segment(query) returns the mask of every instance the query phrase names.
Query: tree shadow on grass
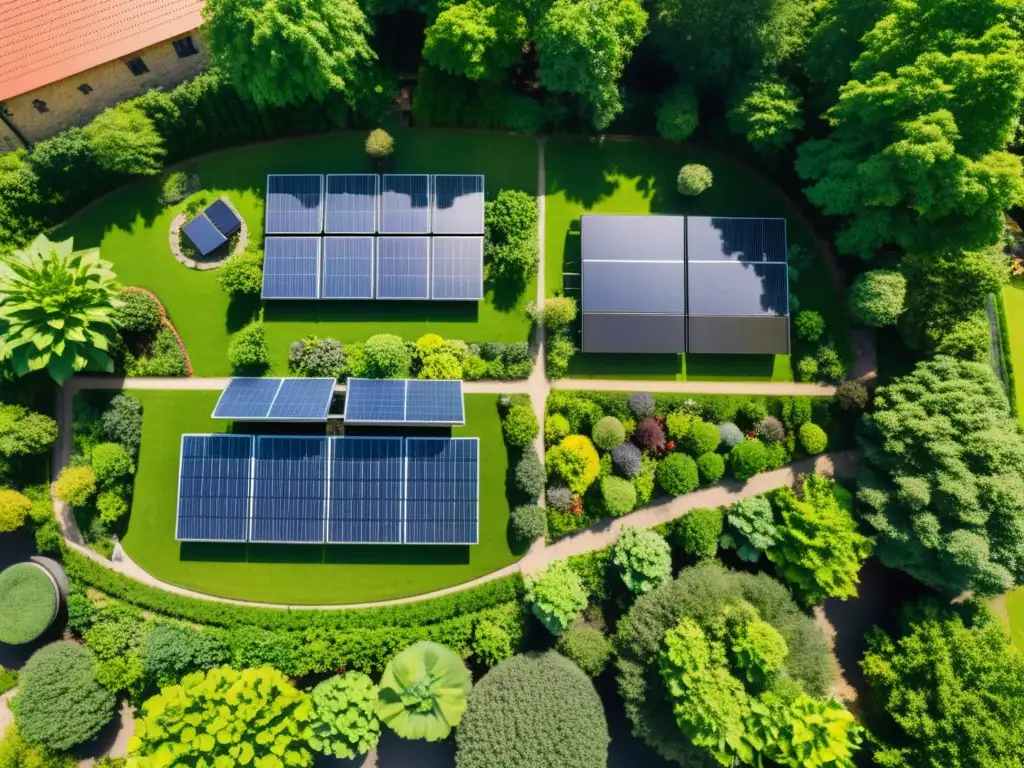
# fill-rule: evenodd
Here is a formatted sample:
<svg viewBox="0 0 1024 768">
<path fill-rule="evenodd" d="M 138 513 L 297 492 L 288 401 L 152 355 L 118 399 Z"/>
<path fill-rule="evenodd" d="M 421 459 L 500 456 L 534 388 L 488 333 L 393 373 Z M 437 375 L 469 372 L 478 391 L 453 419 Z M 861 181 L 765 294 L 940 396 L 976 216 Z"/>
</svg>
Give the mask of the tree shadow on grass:
<svg viewBox="0 0 1024 768">
<path fill-rule="evenodd" d="M 362 322 L 377 321 L 390 323 L 397 322 L 460 322 L 473 323 L 479 320 L 479 302 L 384 301 L 267 301 L 264 306 L 264 318 L 266 322 Z"/>
<path fill-rule="evenodd" d="M 351 545 L 259 544 L 183 542 L 180 547 L 181 561 L 206 562 L 309 564 L 423 565 L 467 565 L 470 561 L 470 547 L 466 545 L 355 544 Z"/>
<path fill-rule="evenodd" d="M 229 303 L 225 321 L 226 330 L 230 333 L 236 332 L 251 322 L 257 316 L 261 303 L 260 297 L 255 296 L 232 296 Z"/>
<path fill-rule="evenodd" d="M 498 311 L 503 312 L 509 312 L 516 309 L 527 287 L 526 283 L 522 280 L 504 279 L 486 279 L 484 288 L 485 293 Z"/>
<path fill-rule="evenodd" d="M 711 380 L 730 379 L 771 380 L 775 362 L 774 355 L 733 355 L 691 354 L 686 357 L 687 378 L 694 380 L 707 379 Z"/>
<path fill-rule="evenodd" d="M 603 378 L 667 379 L 671 380 L 683 372 L 683 363 L 681 355 L 643 354 L 592 354 L 578 353 L 569 361 L 568 376 Z"/>
</svg>

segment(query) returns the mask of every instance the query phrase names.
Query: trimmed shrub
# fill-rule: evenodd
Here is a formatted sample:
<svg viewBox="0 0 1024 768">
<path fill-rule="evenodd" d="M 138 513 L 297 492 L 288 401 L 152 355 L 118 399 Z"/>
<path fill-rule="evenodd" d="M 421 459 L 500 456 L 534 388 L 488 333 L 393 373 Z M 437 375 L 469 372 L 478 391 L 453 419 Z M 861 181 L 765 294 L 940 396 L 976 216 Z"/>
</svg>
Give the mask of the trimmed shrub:
<svg viewBox="0 0 1024 768">
<path fill-rule="evenodd" d="M 576 320 L 578 309 L 576 300 L 570 297 L 558 296 L 546 298 L 539 310 L 534 302 L 528 308 L 528 312 L 536 321 L 541 323 L 554 333 L 567 328 Z"/>
<path fill-rule="evenodd" d="M 161 326 L 161 315 L 159 306 L 155 300 L 148 295 L 139 292 L 122 289 L 118 296 L 119 306 L 115 307 L 111 316 L 116 326 L 121 330 L 133 332 L 148 333 L 156 331 Z"/>
<path fill-rule="evenodd" d="M 524 497 L 534 502 L 539 498 L 544 489 L 546 478 L 546 471 L 532 446 L 525 449 L 516 465 L 515 472 L 515 485 L 517 490 L 522 493 Z"/>
<path fill-rule="evenodd" d="M 569 435 L 556 446 L 548 450 L 546 460 L 548 474 L 557 476 L 563 479 L 571 491 L 578 495 L 582 496 L 590 485 L 597 479 L 600 469 L 600 458 L 590 439 L 582 435 Z"/>
<path fill-rule="evenodd" d="M 262 291 L 264 257 L 262 252 L 249 247 L 242 253 L 231 256 L 217 271 L 217 280 L 222 290 L 231 296 L 259 296 Z"/>
<path fill-rule="evenodd" d="M 768 459 L 765 445 L 760 440 L 752 439 L 743 441 L 734 447 L 730 453 L 730 462 L 733 475 L 739 479 L 747 479 L 764 470 Z"/>
<path fill-rule="evenodd" d="M 158 622 L 147 635 L 143 652 L 145 672 L 148 679 L 161 687 L 173 685 L 190 673 L 215 668 L 230 661 L 228 651 L 224 644 L 210 632 L 200 632 L 185 627 Z"/>
<path fill-rule="evenodd" d="M 317 752 L 340 759 L 350 759 L 367 753 L 377 745 L 380 735 L 380 723 L 376 713 L 378 690 L 369 677 L 359 672 L 348 672 L 327 679 L 317 685 L 310 694 L 315 716 L 311 727 L 310 746 Z"/>
<path fill-rule="evenodd" d="M 696 466 L 701 484 L 712 484 L 717 482 L 724 476 L 725 470 L 725 461 L 722 455 L 715 453 L 706 453 L 699 456 L 696 460 Z"/>
<path fill-rule="evenodd" d="M 743 402 L 740 406 L 737 412 L 738 421 L 746 428 L 753 429 L 767 416 L 767 410 L 765 402 L 761 399 L 757 399 L 751 398 Z"/>
<path fill-rule="evenodd" d="M 689 456 L 679 453 L 672 453 L 659 463 L 656 475 L 658 485 L 669 494 L 676 496 L 688 493 L 696 489 L 699 484 L 699 476 L 695 460 Z"/>
<path fill-rule="evenodd" d="M 92 652 L 84 647 L 71 642 L 55 642 L 34 653 L 20 673 L 18 693 L 14 719 L 25 738 L 54 750 L 65 751 L 91 740 L 113 719 L 116 702 L 113 695 L 98 683 L 94 670 L 95 658 Z"/>
<path fill-rule="evenodd" d="M 617 471 L 626 477 L 631 479 L 637 477 L 641 471 L 643 458 L 640 449 L 634 444 L 630 442 L 619 446 L 612 451 L 613 465 Z"/>
<path fill-rule="evenodd" d="M 610 660 L 614 650 L 611 642 L 599 628 L 578 621 L 557 639 L 556 650 L 574 663 L 591 678 L 597 678 L 604 672 Z"/>
<path fill-rule="evenodd" d="M 447 738 L 464 714 L 472 685 L 471 674 L 460 655 L 447 646 L 428 641 L 419 641 L 398 653 L 387 665 L 381 678 L 377 714 L 400 738 L 439 741 Z"/>
<path fill-rule="evenodd" d="M 110 526 L 114 525 L 128 513 L 129 507 L 128 502 L 115 491 L 104 491 L 99 494 L 96 505 L 99 513 L 99 518 L 105 525 Z"/>
<path fill-rule="evenodd" d="M 683 84 L 678 84 L 663 92 L 656 114 L 656 125 L 659 135 L 665 139 L 675 141 L 683 141 L 690 137 L 697 128 L 699 121 L 699 101 L 697 92 L 691 87 Z"/>
<path fill-rule="evenodd" d="M 700 559 L 714 558 L 718 551 L 719 541 L 723 528 L 724 512 L 719 508 L 699 508 L 691 511 L 680 520 L 677 526 L 677 532 L 679 543 L 685 553 Z"/>
<path fill-rule="evenodd" d="M 625 439 L 625 431 L 621 421 L 613 416 L 607 416 L 602 418 L 594 425 L 592 435 L 593 441 L 598 448 L 607 451 L 611 451 L 623 443 Z"/>
<path fill-rule="evenodd" d="M 827 435 L 818 425 L 808 422 L 801 426 L 798 433 L 800 444 L 804 451 L 812 455 L 821 453 L 827 448 Z"/>
<path fill-rule="evenodd" d="M 336 339 L 311 336 L 292 343 L 289 350 L 289 372 L 298 376 L 316 378 L 329 378 L 342 379 L 346 373 L 345 349 L 343 344 Z"/>
<path fill-rule="evenodd" d="M 867 408 L 869 401 L 869 394 L 867 388 L 861 383 L 857 381 L 846 380 L 839 383 L 836 389 L 835 399 L 838 406 L 842 411 L 861 412 Z"/>
<path fill-rule="evenodd" d="M 456 768 L 522 768 L 526 766 L 557 766 L 561 768 L 604 768 L 607 764 L 610 739 L 602 702 L 586 674 L 570 660 L 552 651 L 545 653 L 514 656 L 489 671 L 475 686 L 468 709 L 456 734 Z"/>
<path fill-rule="evenodd" d="M 854 320 L 869 326 L 878 327 L 894 325 L 904 312 L 907 289 L 907 280 L 901 272 L 893 270 L 876 269 L 862 273 L 856 277 L 850 287 L 846 300 Z"/>
<path fill-rule="evenodd" d="M 525 505 L 514 508 L 510 514 L 510 527 L 514 537 L 519 541 L 529 543 L 538 538 L 546 536 L 547 530 L 547 517 L 546 512 L 542 507 L 534 505 Z"/>
<path fill-rule="evenodd" d="M 0 767 L 5 768 L 76 768 L 78 761 L 75 757 L 51 751 L 39 745 L 28 742 L 21 734 L 18 728 L 12 725 L 7 728 L 0 743 Z M 97 768 L 115 768 L 112 763 L 104 765 L 102 761 L 97 764 Z"/>
<path fill-rule="evenodd" d="M 771 503 L 764 496 L 755 496 L 742 499 L 729 508 L 726 516 L 727 530 L 720 539 L 720 545 L 726 548 L 735 549 L 741 560 L 754 563 L 760 559 L 761 553 L 774 546 L 776 539 L 776 527 L 774 523 L 774 514 Z"/>
<path fill-rule="evenodd" d="M 808 382 L 816 380 L 819 372 L 819 367 L 818 362 L 813 356 L 804 356 L 799 361 L 797 365 L 797 374 L 799 381 Z"/>
<path fill-rule="evenodd" d="M 369 338 L 364 345 L 366 376 L 370 378 L 409 378 L 413 356 L 403 340 L 397 336 L 390 334 L 377 334 Z"/>
<path fill-rule="evenodd" d="M 715 451 L 719 446 L 721 439 L 717 426 L 700 420 L 696 420 L 680 441 L 683 448 L 693 456 L 699 456 L 703 454 Z"/>
<path fill-rule="evenodd" d="M 837 351 L 831 346 L 821 346 L 817 353 L 818 374 L 824 379 L 830 381 L 838 381 L 844 378 L 846 374 L 846 370 L 841 360 Z"/>
<path fill-rule="evenodd" d="M 167 206 L 177 204 L 199 189 L 199 180 L 197 176 L 188 174 L 182 171 L 175 171 L 166 175 L 162 182 L 160 200 L 163 205 Z"/>
<path fill-rule="evenodd" d="M 547 489 L 546 494 L 546 502 L 549 508 L 562 512 L 568 512 L 572 506 L 573 498 L 572 492 L 566 487 L 562 486 L 554 486 Z"/>
<path fill-rule="evenodd" d="M 650 453 L 661 453 L 665 451 L 666 443 L 665 431 L 660 423 L 654 417 L 646 417 L 638 423 L 632 437 L 633 441 L 643 450 Z"/>
<path fill-rule="evenodd" d="M 650 394 L 644 393 L 634 393 L 629 396 L 627 403 L 630 412 L 638 419 L 642 419 L 653 415 L 655 407 L 653 398 Z"/>
<path fill-rule="evenodd" d="M 463 378 L 468 381 L 475 381 L 484 378 L 487 374 L 487 363 L 480 357 L 473 355 L 468 355 L 462 362 Z"/>
<path fill-rule="evenodd" d="M 531 406 L 526 403 L 514 405 L 509 409 L 502 421 L 502 427 L 505 440 L 509 445 L 517 447 L 529 446 L 539 433 L 539 424 Z"/>
<path fill-rule="evenodd" d="M 17 563 L 0 573 L 0 643 L 19 645 L 31 642 L 37 639 L 49 628 L 56 614 L 58 603 L 58 597 L 50 578 L 40 567 L 30 563 Z"/>
<path fill-rule="evenodd" d="M 183 351 L 173 330 L 167 327 L 161 327 L 154 338 L 148 355 L 126 362 L 126 373 L 131 376 L 184 376 L 188 374 L 187 362 Z"/>
<path fill-rule="evenodd" d="M 699 195 L 711 187 L 713 182 L 713 174 L 707 166 L 700 164 L 686 164 L 680 170 L 677 177 L 677 189 L 680 194 L 687 196 L 695 196 Z"/>
<path fill-rule="evenodd" d="M 571 427 L 567 419 L 563 414 L 557 413 L 547 415 L 545 423 L 545 441 L 548 446 L 553 445 L 558 443 L 572 432 Z"/>
<path fill-rule="evenodd" d="M 380 128 L 371 131 L 368 135 L 365 141 L 365 150 L 368 156 L 374 160 L 380 160 L 390 156 L 394 150 L 394 141 L 391 135 L 386 131 Z"/>
<path fill-rule="evenodd" d="M 726 422 L 718 425 L 719 436 L 721 445 L 729 451 L 744 440 L 743 432 L 734 423 Z"/>
<path fill-rule="evenodd" d="M 668 437 L 672 440 L 679 441 L 685 437 L 698 418 L 691 413 L 684 410 L 676 410 L 669 414 L 665 420 L 665 426 Z"/>
<path fill-rule="evenodd" d="M 118 443 L 125 447 L 132 456 L 137 455 L 141 443 L 142 433 L 142 405 L 138 399 L 130 395 L 119 393 L 111 401 L 109 406 L 102 414 L 100 424 L 100 432 L 103 439 Z"/>
<path fill-rule="evenodd" d="M 526 587 L 526 599 L 535 617 L 553 634 L 560 635 L 571 625 L 588 604 L 588 594 L 578 574 L 572 569 L 567 561 L 554 561 L 545 570 L 535 573 L 527 574 L 524 579 Z"/>
<path fill-rule="evenodd" d="M 817 342 L 825 332 L 826 326 L 824 318 L 819 312 L 812 310 L 801 310 L 796 315 L 794 319 L 794 324 L 797 336 L 802 340 L 811 343 Z"/>
<path fill-rule="evenodd" d="M 509 634 L 501 625 L 486 619 L 477 621 L 473 630 L 472 653 L 480 662 L 490 668 L 513 655 L 512 640 Z"/>
<path fill-rule="evenodd" d="M 8 533 L 17 530 L 23 526 L 32 508 L 32 502 L 24 495 L 14 490 L 6 488 L 0 488 L 0 533 Z"/>
<path fill-rule="evenodd" d="M 88 466 L 68 466 L 63 469 L 53 485 L 53 490 L 57 498 L 73 506 L 81 506 L 86 504 L 96 491 L 96 479 L 93 469 Z"/>
<path fill-rule="evenodd" d="M 765 416 L 758 425 L 757 430 L 759 437 L 768 444 L 783 443 L 786 436 L 785 429 L 781 421 L 773 416 Z"/>
<path fill-rule="evenodd" d="M 108 487 L 118 483 L 128 476 L 134 474 L 135 466 L 124 447 L 117 443 L 100 443 L 93 448 L 91 454 L 91 464 L 97 483 L 100 487 Z"/>
<path fill-rule="evenodd" d="M 627 514 L 632 511 L 636 504 L 636 490 L 630 481 L 614 476 L 607 476 L 600 479 L 600 487 L 601 497 L 606 511 L 612 516 L 618 517 Z"/>
<path fill-rule="evenodd" d="M 233 370 L 239 371 L 269 367 L 270 360 L 268 347 L 266 341 L 264 327 L 261 321 L 253 321 L 232 335 L 228 349 L 228 360 Z"/>
<path fill-rule="evenodd" d="M 663 537 L 651 530 L 641 530 L 632 526 L 623 526 L 613 552 L 613 562 L 620 570 L 621 578 L 630 591 L 637 594 L 646 593 L 670 577 L 672 562 L 670 547 Z"/>
</svg>

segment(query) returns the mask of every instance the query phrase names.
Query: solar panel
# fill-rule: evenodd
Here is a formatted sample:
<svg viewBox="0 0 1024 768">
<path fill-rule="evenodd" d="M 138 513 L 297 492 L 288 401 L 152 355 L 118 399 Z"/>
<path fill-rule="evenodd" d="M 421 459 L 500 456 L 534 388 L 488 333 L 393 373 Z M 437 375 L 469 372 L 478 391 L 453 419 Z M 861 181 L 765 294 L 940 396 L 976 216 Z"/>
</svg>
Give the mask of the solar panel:
<svg viewBox="0 0 1024 768">
<path fill-rule="evenodd" d="M 325 230 L 329 234 L 371 234 L 376 232 L 376 214 L 379 191 L 379 177 L 375 174 L 326 175 Z"/>
<path fill-rule="evenodd" d="M 266 418 L 282 385 L 282 379 L 273 378 L 236 377 L 231 379 L 222 393 L 212 414 L 212 418 L 245 420 Z"/>
<path fill-rule="evenodd" d="M 705 217 L 689 216 L 687 220 L 687 255 L 689 261 L 742 262 L 770 262 L 785 263 L 787 259 L 786 221 L 782 219 L 725 217 Z"/>
<path fill-rule="evenodd" d="M 373 299 L 373 283 L 375 242 L 373 237 L 325 237 L 323 245 L 324 250 L 321 283 L 321 296 L 325 299 Z"/>
<path fill-rule="evenodd" d="M 302 420 L 323 421 L 327 419 L 336 381 L 332 378 L 291 378 L 282 380 L 280 389 L 269 411 L 268 419 L 298 421 Z"/>
<path fill-rule="evenodd" d="M 422 380 L 398 380 L 350 378 L 347 383 L 344 418 L 347 423 L 358 424 L 460 425 L 465 423 L 462 381 Z"/>
<path fill-rule="evenodd" d="M 346 385 L 346 395 L 344 411 L 344 421 L 351 423 L 405 423 L 406 380 L 348 378 Z"/>
<path fill-rule="evenodd" d="M 406 438 L 407 461 L 405 542 L 423 544 L 475 544 L 478 540 L 479 485 L 479 442 L 477 438 Z"/>
<path fill-rule="evenodd" d="M 379 299 L 429 299 L 429 263 L 430 237 L 378 237 L 377 244 L 376 296 Z"/>
<path fill-rule="evenodd" d="M 686 307 L 686 275 L 684 262 L 646 262 L 586 260 L 582 264 L 583 312 L 626 312 L 652 314 L 684 314 Z"/>
<path fill-rule="evenodd" d="M 404 506 L 405 455 L 403 438 L 374 437 L 370 438 L 345 437 L 329 439 L 331 443 L 328 498 L 327 542 L 332 544 L 349 543 L 401 543 Z"/>
<path fill-rule="evenodd" d="M 227 239 L 202 213 L 182 227 L 182 232 L 199 252 L 203 257 L 227 242 Z"/>
<path fill-rule="evenodd" d="M 689 310 L 690 315 L 749 316 L 779 316 L 788 314 L 788 277 L 786 264 L 769 263 L 721 262 L 692 263 L 688 266 Z"/>
<path fill-rule="evenodd" d="M 432 231 L 436 234 L 459 234 L 482 235 L 484 231 L 484 177 L 480 175 L 435 175 L 433 179 L 434 195 L 433 193 Z"/>
<path fill-rule="evenodd" d="M 265 233 L 269 235 L 278 234 L 321 234 L 323 227 L 323 177 L 318 174 L 270 174 L 267 178 Z"/>
<path fill-rule="evenodd" d="M 431 246 L 431 298 L 437 300 L 483 300 L 483 237 L 434 236 Z"/>
<path fill-rule="evenodd" d="M 323 437 L 259 436 L 256 441 L 252 515 L 249 540 L 253 542 L 274 543 L 323 543 L 325 534 L 326 481 L 327 465 L 327 439 Z"/>
<path fill-rule="evenodd" d="M 319 278 L 321 238 L 316 237 L 265 237 L 262 294 L 263 299 L 319 298 Z"/>
<path fill-rule="evenodd" d="M 383 178 L 378 231 L 383 234 L 430 234 L 430 176 L 423 174 L 385 174 Z"/>
<path fill-rule="evenodd" d="M 435 424 L 456 425 L 465 423 L 463 389 L 461 381 L 424 380 L 407 380 L 405 419 L 407 423 L 418 424 Z"/>
<path fill-rule="evenodd" d="M 223 199 L 218 199 L 205 209 L 204 214 L 218 231 L 226 237 L 229 237 L 241 228 L 241 222 L 239 218 Z"/>
<path fill-rule="evenodd" d="M 196 435 L 182 434 L 179 475 L 176 532 L 175 538 L 180 541 L 210 541 L 241 542 L 246 541 L 250 509 L 249 502 L 252 477 L 253 437 L 245 435 Z"/>
</svg>

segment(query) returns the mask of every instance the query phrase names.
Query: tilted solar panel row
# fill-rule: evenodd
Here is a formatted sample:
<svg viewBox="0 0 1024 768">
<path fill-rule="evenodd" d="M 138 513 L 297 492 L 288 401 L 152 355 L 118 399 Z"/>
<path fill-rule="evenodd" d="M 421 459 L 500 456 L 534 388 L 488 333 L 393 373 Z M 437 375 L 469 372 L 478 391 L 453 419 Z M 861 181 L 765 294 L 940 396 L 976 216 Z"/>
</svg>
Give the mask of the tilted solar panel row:
<svg viewBox="0 0 1024 768">
<path fill-rule="evenodd" d="M 236 377 L 231 379 L 219 398 L 212 415 L 216 419 L 284 421 L 326 421 L 337 381 L 332 378 L 280 378 Z"/>
<path fill-rule="evenodd" d="M 405 380 L 349 378 L 346 385 L 344 419 L 347 424 L 371 424 L 384 425 L 393 424 L 429 426 L 445 425 L 449 426 L 465 424 L 464 402 L 462 382 L 457 380 L 433 380 L 411 379 Z"/>
<path fill-rule="evenodd" d="M 322 437 L 227 435 L 182 435 L 176 534 L 176 540 L 266 543 L 351 544 L 476 544 L 479 538 L 479 442 L 477 438 Z"/>
</svg>

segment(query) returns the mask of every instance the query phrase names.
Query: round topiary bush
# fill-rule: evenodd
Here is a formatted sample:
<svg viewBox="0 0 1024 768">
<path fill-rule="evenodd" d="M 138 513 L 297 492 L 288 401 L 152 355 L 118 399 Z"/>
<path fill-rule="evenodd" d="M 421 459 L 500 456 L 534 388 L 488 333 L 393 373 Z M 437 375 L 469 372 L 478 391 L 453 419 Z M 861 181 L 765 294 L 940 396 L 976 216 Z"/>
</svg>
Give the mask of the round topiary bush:
<svg viewBox="0 0 1024 768">
<path fill-rule="evenodd" d="M 730 461 L 733 475 L 739 479 L 746 479 L 752 477 L 765 469 L 768 457 L 765 445 L 760 440 L 752 439 L 743 441 L 733 448 L 730 454 Z"/>
<path fill-rule="evenodd" d="M 730 450 L 743 441 L 744 435 L 737 425 L 731 422 L 726 422 L 718 425 L 718 429 L 720 438 L 720 443 L 725 449 Z"/>
<path fill-rule="evenodd" d="M 582 623 L 577 623 L 558 639 L 556 646 L 557 650 L 572 661 L 590 677 L 595 678 L 599 677 L 607 666 L 613 652 L 613 647 L 611 642 L 599 628 Z"/>
<path fill-rule="evenodd" d="M 523 768 L 527 766 L 557 766 L 561 768 L 605 768 L 608 758 L 609 733 L 602 703 L 587 675 L 567 658 L 552 652 L 514 656 L 490 670 L 474 687 L 468 709 L 456 733 L 456 768 Z"/>
<path fill-rule="evenodd" d="M 115 308 L 111 316 L 116 326 L 121 330 L 144 333 L 154 331 L 161 326 L 161 315 L 159 306 L 155 300 L 147 294 L 131 290 L 122 289 L 118 296 L 119 306 Z"/>
<path fill-rule="evenodd" d="M 627 480 L 614 476 L 608 476 L 600 479 L 600 488 L 602 500 L 609 515 L 614 516 L 620 516 L 630 513 L 636 504 L 636 490 L 632 483 Z"/>
<path fill-rule="evenodd" d="M 657 467 L 656 478 L 659 486 L 668 493 L 674 496 L 686 494 L 696 489 L 699 484 L 699 478 L 697 466 L 693 458 L 680 453 L 673 453 L 666 457 Z"/>
<path fill-rule="evenodd" d="M 32 509 L 32 503 L 30 499 L 17 491 L 5 488 L 0 488 L 0 533 L 8 533 L 17 530 L 23 526 Z"/>
<path fill-rule="evenodd" d="M 819 312 L 812 310 L 802 310 L 796 314 L 794 321 L 794 326 L 798 338 L 811 343 L 817 342 L 825 331 L 826 325 L 823 317 Z"/>
<path fill-rule="evenodd" d="M 371 131 L 368 135 L 365 141 L 365 150 L 368 156 L 376 161 L 390 156 L 393 152 L 394 148 L 394 141 L 391 135 L 385 130 L 379 128 Z"/>
<path fill-rule="evenodd" d="M 717 482 L 724 476 L 725 470 L 725 461 L 722 455 L 715 453 L 704 453 L 696 459 L 696 465 L 701 483 L 706 484 L 711 484 Z"/>
<path fill-rule="evenodd" d="M 798 434 L 800 444 L 804 451 L 811 455 L 823 452 L 827 446 L 827 436 L 823 429 L 817 425 L 810 422 L 807 422 L 800 427 Z"/>
<path fill-rule="evenodd" d="M 531 542 L 537 538 L 545 536 L 547 531 L 547 521 L 546 512 L 542 507 L 534 505 L 524 505 L 514 508 L 510 515 L 510 527 L 514 537 L 521 542 Z"/>
<path fill-rule="evenodd" d="M 688 196 L 695 196 L 701 194 L 712 186 L 713 180 L 713 174 L 707 166 L 700 164 L 686 164 L 680 170 L 677 177 L 677 188 L 680 194 Z"/>
<path fill-rule="evenodd" d="M 797 376 L 800 381 L 807 382 L 816 380 L 819 370 L 818 361 L 813 357 L 808 355 L 801 358 L 797 365 Z"/>
<path fill-rule="evenodd" d="M 539 432 L 539 425 L 535 414 L 530 406 L 526 404 L 516 404 L 509 409 L 502 422 L 503 433 L 506 441 L 510 446 L 521 447 L 529 445 Z"/>
<path fill-rule="evenodd" d="M 403 340 L 397 336 L 390 334 L 378 334 L 370 337 L 365 343 L 364 350 L 366 370 L 365 374 L 369 378 L 407 378 L 410 373 L 412 358 L 411 353 Z"/>
<path fill-rule="evenodd" d="M 758 426 L 757 430 L 760 437 L 766 442 L 770 444 L 781 443 L 785 440 L 785 429 L 780 420 L 770 415 L 764 417 Z"/>
<path fill-rule="evenodd" d="M 629 409 L 637 419 L 641 419 L 650 416 L 654 415 L 654 401 L 652 396 L 647 393 L 634 393 L 629 396 L 627 403 Z"/>
<path fill-rule="evenodd" d="M 556 510 L 563 512 L 567 512 L 571 507 L 573 499 L 572 493 L 566 486 L 553 486 L 546 489 L 546 501 L 548 506 Z"/>
<path fill-rule="evenodd" d="M 895 324 L 904 311 L 907 288 L 906 277 L 900 271 L 879 269 L 866 271 L 855 278 L 848 292 L 847 300 L 850 311 L 854 319 L 863 324 L 876 327 L 882 327 Z"/>
<path fill-rule="evenodd" d="M 613 467 L 627 478 L 634 478 L 641 472 L 642 466 L 642 455 L 640 449 L 632 443 L 624 443 L 612 451 Z"/>
<path fill-rule="evenodd" d="M 32 563 L 17 563 L 0 573 L 0 643 L 19 645 L 34 641 L 46 631 L 55 619 L 59 605 L 58 592 L 50 576 L 42 567 Z"/>
<path fill-rule="evenodd" d="M 846 380 L 841 382 L 836 389 L 835 400 L 840 409 L 846 411 L 859 412 L 864 410 L 867 406 L 870 398 L 867 388 L 861 383 L 857 381 Z"/>
<path fill-rule="evenodd" d="M 680 441 L 682 447 L 693 456 L 699 456 L 717 449 L 721 440 L 720 434 L 717 426 L 697 419 L 690 427 L 682 437 Z"/>
<path fill-rule="evenodd" d="M 661 424 L 653 417 L 646 417 L 639 422 L 633 434 L 632 439 L 642 450 L 653 453 L 662 453 L 666 447 L 666 438 L 665 431 Z"/>
<path fill-rule="evenodd" d="M 613 416 L 607 416 L 602 418 L 594 425 L 592 435 L 593 441 L 598 448 L 607 451 L 611 451 L 623 443 L 625 439 L 625 430 L 621 421 Z"/>
<path fill-rule="evenodd" d="M 20 673 L 18 694 L 15 707 L 15 720 L 22 734 L 30 741 L 36 742 L 54 750 L 65 751 L 91 740 L 112 720 L 115 709 L 115 696 L 97 682 L 94 670 L 96 660 L 91 650 L 72 642 L 55 642 L 34 653 Z"/>
<path fill-rule="evenodd" d="M 534 503 L 543 491 L 546 480 L 546 471 L 535 450 L 527 448 L 523 453 L 515 468 L 515 487 L 529 500 Z"/>
</svg>

